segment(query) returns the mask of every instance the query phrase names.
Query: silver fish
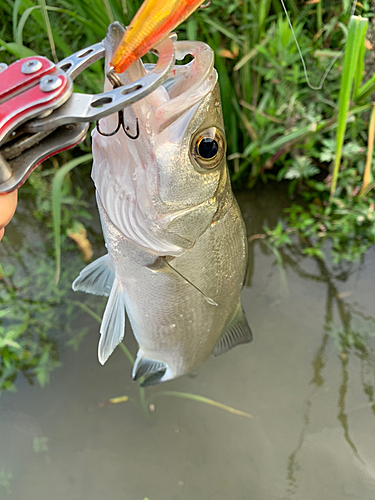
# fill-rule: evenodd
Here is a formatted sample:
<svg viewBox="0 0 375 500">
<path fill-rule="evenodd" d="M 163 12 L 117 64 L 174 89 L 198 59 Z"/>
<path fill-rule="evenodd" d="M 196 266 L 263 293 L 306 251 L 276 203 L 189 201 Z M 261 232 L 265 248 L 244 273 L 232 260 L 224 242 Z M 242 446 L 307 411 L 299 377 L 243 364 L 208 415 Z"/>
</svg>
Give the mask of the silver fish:
<svg viewBox="0 0 375 500">
<path fill-rule="evenodd" d="M 103 365 L 124 336 L 126 309 L 139 349 L 133 371 L 133 380 L 145 376 L 143 385 L 152 385 L 196 371 L 211 354 L 220 355 L 237 345 L 251 341 L 252 335 L 244 314 L 240 298 L 247 266 L 247 241 L 245 227 L 238 205 L 232 193 L 226 161 L 226 147 L 220 98 L 212 48 L 203 43 L 181 41 L 174 44 L 177 59 L 182 59 L 189 53 L 195 58 L 186 65 L 176 65 L 166 83 L 148 96 L 124 110 L 124 121 L 128 136 L 122 129 L 110 137 L 104 137 L 95 130 L 92 135 L 94 160 L 92 173 L 108 253 L 85 268 L 73 284 L 74 289 L 109 297 L 100 329 L 99 360 Z M 125 30 L 118 22 L 109 27 L 105 42 L 107 71 L 113 53 Z M 147 70 L 140 61 L 120 76 L 123 85 L 142 77 Z M 108 133 L 116 128 L 118 117 L 113 115 L 100 121 L 100 130 Z M 135 135 L 138 119 L 139 137 L 133 141 L 128 135 Z M 105 89 L 112 88 L 107 80 Z"/>
</svg>

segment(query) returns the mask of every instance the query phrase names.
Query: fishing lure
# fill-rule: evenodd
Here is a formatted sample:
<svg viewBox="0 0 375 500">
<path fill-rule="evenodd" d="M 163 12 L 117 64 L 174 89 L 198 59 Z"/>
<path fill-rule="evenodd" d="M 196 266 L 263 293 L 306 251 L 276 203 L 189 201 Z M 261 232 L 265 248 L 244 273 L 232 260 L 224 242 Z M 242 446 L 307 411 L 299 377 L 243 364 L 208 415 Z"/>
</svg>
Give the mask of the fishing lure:
<svg viewBox="0 0 375 500">
<path fill-rule="evenodd" d="M 123 73 L 130 65 L 143 56 L 157 43 L 165 37 L 195 11 L 200 6 L 205 8 L 211 4 L 211 0 L 202 6 L 204 0 L 145 0 L 131 22 L 112 59 L 110 64 L 116 73 Z"/>
</svg>

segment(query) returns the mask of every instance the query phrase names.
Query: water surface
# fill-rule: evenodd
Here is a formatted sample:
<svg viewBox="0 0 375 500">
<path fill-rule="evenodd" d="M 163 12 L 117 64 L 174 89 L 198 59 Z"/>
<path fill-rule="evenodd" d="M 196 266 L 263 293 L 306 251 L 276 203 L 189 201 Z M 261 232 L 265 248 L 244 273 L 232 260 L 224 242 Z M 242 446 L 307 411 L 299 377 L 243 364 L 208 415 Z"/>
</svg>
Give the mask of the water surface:
<svg viewBox="0 0 375 500">
<path fill-rule="evenodd" d="M 253 342 L 205 363 L 195 378 L 185 377 L 145 391 L 153 410 L 148 419 L 137 404 L 139 397 L 137 385 L 131 381 L 131 367 L 123 352 L 118 348 L 103 368 L 97 361 L 98 323 L 84 311 L 75 316 L 73 326 L 61 320 L 64 310 L 56 309 L 56 337 L 63 366 L 52 373 L 50 383 L 44 388 L 29 385 L 20 375 L 17 381 L 17 393 L 2 393 L 0 400 L 0 484 L 9 481 L 9 487 L 0 486 L 0 498 L 42 500 L 101 500 L 106 497 L 115 500 L 229 500 L 298 500 L 373 500 L 375 496 L 375 325 L 373 321 L 375 286 L 375 251 L 370 249 L 363 263 L 339 267 L 303 257 L 299 245 L 282 253 L 283 267 L 278 264 L 279 257 L 258 238 L 251 242 L 251 263 L 247 286 L 243 292 L 243 305 L 254 335 Z M 21 262 L 19 273 L 27 274 L 51 242 L 45 239 L 46 231 L 40 223 L 30 223 L 29 202 L 23 201 L 1 252 L 1 261 Z M 272 228 L 288 201 L 281 188 L 268 186 L 257 191 L 238 194 L 249 235 L 260 234 L 265 223 Z M 162 391 L 187 392 L 207 397 L 253 415 L 252 420 L 200 403 L 165 395 L 156 397 Z M 82 266 L 79 256 L 63 255 L 63 277 L 72 281 Z M 66 346 L 64 337 L 68 324 L 74 335 L 84 327 L 88 330 L 77 352 Z M 72 293 L 69 299 L 84 301 L 101 316 L 105 302 L 101 298 Z M 97 407 L 110 398 L 126 395 L 135 400 Z M 134 355 L 137 349 L 128 324 L 125 344 Z M 99 232 L 97 215 L 91 223 L 90 237 Z M 94 244 L 95 256 L 105 253 L 101 241 Z M 44 257 L 46 266 L 54 267 L 51 257 Z M 36 287 L 43 287 L 42 275 L 36 282 Z M 25 238 L 31 242 L 25 252 Z"/>
</svg>

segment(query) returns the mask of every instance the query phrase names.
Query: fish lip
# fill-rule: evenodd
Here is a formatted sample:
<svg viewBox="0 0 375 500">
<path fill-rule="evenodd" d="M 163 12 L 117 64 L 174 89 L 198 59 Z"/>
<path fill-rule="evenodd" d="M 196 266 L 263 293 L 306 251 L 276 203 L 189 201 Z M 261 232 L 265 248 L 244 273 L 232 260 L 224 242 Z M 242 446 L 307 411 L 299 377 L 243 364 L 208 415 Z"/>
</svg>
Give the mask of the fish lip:
<svg viewBox="0 0 375 500">
<path fill-rule="evenodd" d="M 215 86 L 218 78 L 216 70 L 214 68 L 214 53 L 211 47 L 207 44 L 203 42 L 191 41 L 176 41 L 174 44 L 176 60 L 181 61 L 188 55 L 194 56 L 194 60 L 184 65 L 175 65 L 172 70 L 176 76 L 177 70 L 186 80 L 190 77 L 192 73 L 199 74 L 199 78 L 195 81 L 189 89 L 175 96 L 168 101 L 164 103 L 156 110 L 155 115 L 157 126 L 157 134 L 161 133 L 189 109 L 202 101 Z M 151 69 L 152 65 L 147 66 Z M 167 84 L 168 80 L 162 85 Z M 185 69 L 189 69 L 188 73 Z"/>
</svg>

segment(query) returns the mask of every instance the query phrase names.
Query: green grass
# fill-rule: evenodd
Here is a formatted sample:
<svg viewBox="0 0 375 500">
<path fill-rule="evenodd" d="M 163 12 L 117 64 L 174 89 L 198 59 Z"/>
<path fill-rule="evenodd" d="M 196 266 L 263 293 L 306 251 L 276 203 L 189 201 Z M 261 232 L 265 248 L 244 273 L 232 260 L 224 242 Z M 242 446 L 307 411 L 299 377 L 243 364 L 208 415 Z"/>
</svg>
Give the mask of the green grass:
<svg viewBox="0 0 375 500">
<path fill-rule="evenodd" d="M 347 116 L 350 106 L 350 100 L 354 83 L 355 93 L 358 94 L 359 89 L 362 78 L 363 69 L 364 45 L 368 19 L 352 16 L 349 23 L 348 32 L 348 37 L 345 50 L 345 54 L 341 81 L 342 81 L 339 98 L 339 106 L 336 150 L 331 187 L 331 198 L 335 193 L 340 164 L 341 163 L 342 151 L 347 123 Z"/>
<path fill-rule="evenodd" d="M 278 1 L 264 0 L 214 0 L 209 10 L 195 12 L 178 30 L 180 38 L 200 39 L 206 42 L 214 49 L 222 96 L 230 166 L 236 187 L 252 187 L 259 178 L 266 180 L 279 168 L 292 163 L 296 155 L 306 155 L 311 149 L 311 135 L 303 132 L 335 116 L 339 113 L 338 98 L 340 87 L 341 61 L 337 56 L 341 51 L 347 35 L 345 27 L 349 20 L 351 6 L 339 2 L 333 7 L 320 4 L 307 5 L 303 2 L 288 2 L 292 24 L 306 61 L 310 82 L 316 87 L 329 64 L 336 59 L 321 90 L 315 92 L 307 85 L 299 54 L 289 24 Z M 72 2 L 68 0 L 25 0 L 7 1 L 1 0 L 0 5 L 5 20 L 0 31 L 1 59 L 8 61 L 32 53 L 39 53 L 52 58 L 62 59 L 71 53 L 103 38 L 109 23 L 115 19 L 127 24 L 140 5 L 140 1 L 101 0 Z M 77 80 L 77 89 L 96 92 L 101 89 L 103 77 L 100 63 L 96 63 Z M 325 129 L 313 134 L 313 143 L 317 148 L 323 137 L 332 136 L 331 131 Z M 368 96 L 373 86 L 369 83 L 367 88 L 357 89 L 358 99 Z M 359 12 L 369 15 L 370 9 L 366 5 Z M 293 151 L 287 146 L 293 144 Z"/>
<path fill-rule="evenodd" d="M 365 62 L 366 52 L 364 42 L 368 20 L 372 15 L 369 3 L 357 4 L 356 14 L 363 15 L 351 17 L 352 6 L 350 2 L 338 2 L 330 7 L 321 2 L 308 5 L 304 2 L 289 1 L 289 20 L 278 0 L 214 0 L 209 9 L 195 12 L 178 30 L 180 38 L 204 40 L 213 48 L 219 77 L 228 146 L 228 160 L 234 188 L 253 187 L 258 181 L 285 180 L 289 181 L 289 191 L 320 197 L 322 204 L 326 202 L 317 186 L 324 178 L 330 190 L 330 202 L 347 188 L 339 182 L 345 168 L 356 172 L 355 179 L 365 175 L 361 203 L 371 204 L 372 175 L 371 130 L 368 121 L 368 112 L 371 107 L 371 95 L 375 90 L 375 75 L 367 74 Z M 36 53 L 60 60 L 75 51 L 101 40 L 105 35 L 108 24 L 115 19 L 128 24 L 142 2 L 118 0 L 93 1 L 47 0 L 0 0 L 0 7 L 5 21 L 0 30 L 0 59 L 9 62 L 19 57 Z M 59 223 L 59 189 L 71 194 L 64 199 L 80 199 L 73 180 L 83 176 L 77 170 L 63 182 L 62 174 L 57 174 L 53 196 L 56 257 L 58 279 L 61 239 L 57 227 L 61 225 L 64 235 L 74 222 L 63 199 L 61 206 L 64 219 Z M 97 62 L 80 75 L 75 83 L 76 91 L 101 92 L 103 81 L 102 63 Z M 54 161 L 65 169 L 65 162 L 77 162 L 77 150 L 69 153 Z M 332 141 L 337 142 L 334 154 L 324 152 Z M 343 155 L 344 148 L 363 152 L 359 155 Z M 88 138 L 80 150 L 87 154 L 90 147 Z"/>
<path fill-rule="evenodd" d="M 66 175 L 72 170 L 78 166 L 91 161 L 92 159 L 92 154 L 90 153 L 71 160 L 63 165 L 56 173 L 53 180 L 52 193 L 52 197 L 53 201 L 52 210 L 54 225 L 55 251 L 56 269 L 55 283 L 58 283 L 60 276 L 61 244 L 61 206 L 62 184 Z"/>
</svg>

